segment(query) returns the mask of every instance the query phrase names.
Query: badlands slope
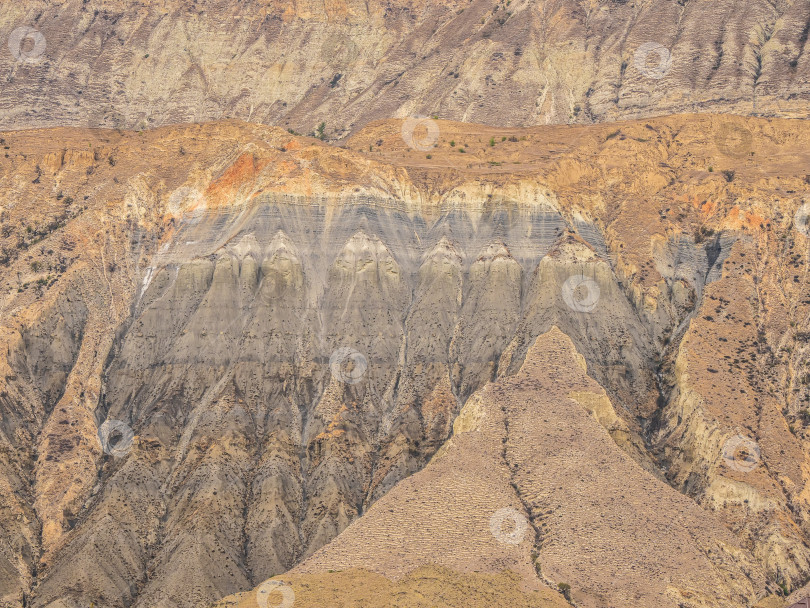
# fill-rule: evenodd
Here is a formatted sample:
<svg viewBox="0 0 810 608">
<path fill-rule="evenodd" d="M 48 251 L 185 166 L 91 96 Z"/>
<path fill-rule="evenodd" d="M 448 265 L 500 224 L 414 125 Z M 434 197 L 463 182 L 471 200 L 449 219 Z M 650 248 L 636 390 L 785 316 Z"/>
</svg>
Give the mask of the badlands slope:
<svg viewBox="0 0 810 608">
<path fill-rule="evenodd" d="M 500 597 L 516 605 L 647 606 L 780 606 L 778 595 L 800 589 L 810 577 L 808 490 L 808 231 L 803 210 L 809 188 L 810 127 L 798 120 L 683 115 L 607 125 L 494 128 L 439 120 L 436 147 L 422 152 L 405 145 L 401 121 L 373 122 L 337 147 L 270 127 L 234 121 L 168 127 L 142 132 L 60 128 L 2 133 L 0 160 L 0 588 L 1 606 L 207 606 L 237 592 L 224 605 L 256 603 L 253 589 L 277 574 L 290 583 L 300 605 L 323 605 L 324 597 L 391 605 L 485 605 Z M 100 444 L 106 423 L 122 424 L 117 443 Z M 492 522 L 498 512 L 519 525 L 511 532 Z"/>
</svg>

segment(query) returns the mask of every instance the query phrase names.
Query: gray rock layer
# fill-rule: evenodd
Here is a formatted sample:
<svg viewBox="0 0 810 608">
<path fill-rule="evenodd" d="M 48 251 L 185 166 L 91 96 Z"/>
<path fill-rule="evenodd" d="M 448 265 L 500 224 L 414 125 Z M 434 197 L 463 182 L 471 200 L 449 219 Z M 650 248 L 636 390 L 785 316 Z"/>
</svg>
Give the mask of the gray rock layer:
<svg viewBox="0 0 810 608">
<path fill-rule="evenodd" d="M 630 426 L 621 425 L 622 447 L 637 457 L 640 439 L 633 420 L 655 400 L 653 359 L 659 334 L 683 321 L 677 315 L 662 322 L 638 317 L 604 255 L 604 238 L 598 225 L 570 221 L 551 209 L 526 212 L 448 210 L 432 222 L 368 201 L 325 208 L 316 201 L 297 205 L 266 197 L 244 207 L 184 215 L 168 247 L 143 257 L 128 320 L 119 328 L 104 370 L 95 423 L 118 420 L 134 431 L 131 447 L 126 436 L 111 436 L 91 498 L 65 515 L 66 539 L 38 575 L 34 570 L 37 550 L 31 538 L 1 561 L 0 574 L 12 589 L 26 589 L 20 569 L 40 578 L 28 605 L 94 601 L 96 606 L 201 606 L 291 568 L 338 535 L 399 481 L 422 468 L 451 434 L 452 422 L 468 397 L 499 374 L 516 372 L 535 338 L 556 325 L 569 335 L 588 362 L 591 375 L 608 388 Z M 45 410 L 53 408 L 82 339 L 83 309 L 81 284 L 29 331 L 10 358 L 18 375 L 8 383 L 16 398 L 2 400 L 4 433 L 22 447 L 34 443 L 24 435 L 39 424 L 14 409 L 31 385 L 39 388 Z M 705 249 L 727 247 L 721 239 L 713 243 L 671 244 L 667 250 L 674 263 L 667 279 L 687 290 L 693 303 L 711 271 Z M 134 251 L 151 237 L 135 234 L 131 240 Z M 8 537 L 31 533 L 32 519 Z"/>
</svg>

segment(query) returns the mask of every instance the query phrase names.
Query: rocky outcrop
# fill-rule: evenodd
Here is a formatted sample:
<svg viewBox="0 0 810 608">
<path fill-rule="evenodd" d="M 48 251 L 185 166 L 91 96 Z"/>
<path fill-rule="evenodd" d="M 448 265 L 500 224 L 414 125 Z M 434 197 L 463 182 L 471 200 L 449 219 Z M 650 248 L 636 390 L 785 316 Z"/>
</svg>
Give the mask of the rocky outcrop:
<svg viewBox="0 0 810 608">
<path fill-rule="evenodd" d="M 437 566 L 471 578 L 480 560 L 493 573 L 505 566 L 540 595 L 562 581 L 586 604 L 606 594 L 618 601 L 753 604 L 770 591 L 799 586 L 807 572 L 804 431 L 804 234 L 792 224 L 807 185 L 800 160 L 810 139 L 804 122 L 686 116 L 605 126 L 508 130 L 443 122 L 430 158 L 403 142 L 401 121 L 372 125 L 340 148 L 258 125 L 225 123 L 144 132 L 56 130 L 3 134 L 0 286 L 0 484 L 0 578 L 8 605 L 203 606 L 322 556 L 344 554 L 345 541 L 372 524 L 382 531 L 391 509 L 407 520 L 417 505 L 390 501 L 440 465 L 485 419 L 500 425 L 485 445 L 470 448 L 459 461 L 482 465 L 442 473 L 429 486 L 444 497 L 484 469 L 508 505 L 535 523 L 542 576 L 537 577 L 529 547 L 505 547 L 485 535 L 457 525 Z M 420 556 L 442 538 L 432 527 L 413 552 L 374 552 L 385 576 L 407 576 L 412 567 L 436 568 Z M 730 128 L 748 131 L 757 148 L 741 159 L 719 150 L 714 135 Z M 732 468 L 741 453 L 724 447 L 737 434 L 757 442 L 759 464 L 753 473 Z M 656 562 L 677 573 L 669 590 L 653 584 Z M 603 561 L 623 585 L 605 587 Z M 587 557 L 572 563 L 562 547 L 570 544 Z M 489 506 L 471 494 L 465 504 L 474 511 Z M 551 360 L 531 349 L 541 335 Z M 561 447 L 569 439 L 582 447 L 577 457 Z M 609 554 L 607 546 L 622 546 L 627 562 Z M 509 384 L 514 400 L 490 393 Z M 600 532 L 591 541 L 580 532 L 587 524 Z M 478 539 L 480 552 L 453 546 Z M 648 561 L 651 552 L 673 557 Z M 514 380 L 531 371 L 531 383 Z"/>
<path fill-rule="evenodd" d="M 740 242 L 733 248 L 720 279 L 708 286 L 700 307 L 673 356 L 665 381 L 669 392 L 660 433 L 665 446 L 668 477 L 674 486 L 695 497 L 704 507 L 721 514 L 727 526 L 753 545 L 755 554 L 775 580 L 789 588 L 803 584 L 809 555 L 802 533 L 808 526 L 804 500 L 803 440 L 804 426 L 802 415 L 791 413 L 787 405 L 795 379 L 783 376 L 775 365 L 782 349 L 790 351 L 797 338 L 789 326 L 787 335 L 768 338 L 766 332 L 774 332 L 774 311 L 760 299 L 764 294 L 751 277 L 755 264 L 777 262 L 759 259 L 751 243 Z M 785 346 L 775 347 L 781 340 Z"/>
<path fill-rule="evenodd" d="M 764 579 L 758 565 L 719 520 L 642 469 L 614 443 L 595 417 L 568 395 L 574 392 L 607 399 L 602 389 L 585 374 L 584 362 L 571 341 L 556 326 L 533 342 L 518 373 L 489 384 L 468 400 L 457 420 L 455 434 L 423 470 L 402 482 L 325 548 L 293 570 L 292 574 L 363 568 L 397 579 L 427 562 L 464 572 L 497 572 L 505 568 L 521 574 L 526 586 L 570 584 L 572 599 L 580 606 L 626 605 L 631 606 L 735 606 L 753 604 Z"/>
</svg>

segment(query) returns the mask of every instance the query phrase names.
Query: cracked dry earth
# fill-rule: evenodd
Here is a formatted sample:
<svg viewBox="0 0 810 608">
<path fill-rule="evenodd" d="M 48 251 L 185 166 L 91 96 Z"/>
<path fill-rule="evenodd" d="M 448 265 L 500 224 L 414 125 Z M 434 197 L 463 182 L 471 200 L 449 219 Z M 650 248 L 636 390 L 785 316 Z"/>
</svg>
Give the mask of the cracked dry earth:
<svg viewBox="0 0 810 608">
<path fill-rule="evenodd" d="M 440 137 L 430 155 L 407 148 L 398 121 L 372 122 L 339 147 L 260 125 L 232 121 L 132 132 L 64 128 L 2 133 L 0 144 L 0 607 L 256 606 L 260 584 L 277 575 L 295 592 L 295 606 L 565 606 L 780 607 L 810 579 L 810 505 L 808 497 L 810 243 L 801 211 L 810 200 L 810 126 L 797 120 L 686 115 L 605 125 L 509 129 L 439 121 Z M 110 454 L 101 448 L 99 429 L 115 420 L 133 430 Z M 756 445 L 754 466 L 724 448 L 738 436 Z M 342 366 L 335 353 L 355 353 Z"/>
</svg>

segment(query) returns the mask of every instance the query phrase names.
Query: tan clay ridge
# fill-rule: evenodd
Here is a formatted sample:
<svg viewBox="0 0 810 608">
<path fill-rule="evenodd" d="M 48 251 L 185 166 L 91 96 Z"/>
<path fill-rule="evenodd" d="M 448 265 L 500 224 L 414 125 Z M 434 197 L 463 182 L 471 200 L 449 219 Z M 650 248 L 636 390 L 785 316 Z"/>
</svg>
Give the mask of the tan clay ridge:
<svg viewBox="0 0 810 608">
<path fill-rule="evenodd" d="M 487 385 L 468 401 L 454 425 L 455 434 L 424 470 L 402 481 L 332 542 L 279 580 L 291 582 L 296 591 L 296 605 L 306 605 L 313 590 L 302 585 L 332 571 L 364 569 L 397 581 L 428 564 L 470 574 L 517 572 L 521 592 L 541 591 L 565 582 L 571 586 L 572 599 L 581 607 L 734 607 L 756 603 L 755 590 L 763 585 L 762 571 L 733 535 L 710 514 L 645 471 L 615 444 L 604 428 L 583 405 L 607 400 L 604 390 L 586 375 L 585 364 L 568 337 L 555 327 L 537 339 L 518 374 Z M 509 507 L 532 522 L 521 535 L 510 519 L 500 530 L 492 519 L 495 512 Z M 427 606 L 416 600 L 396 605 Z"/>
</svg>

